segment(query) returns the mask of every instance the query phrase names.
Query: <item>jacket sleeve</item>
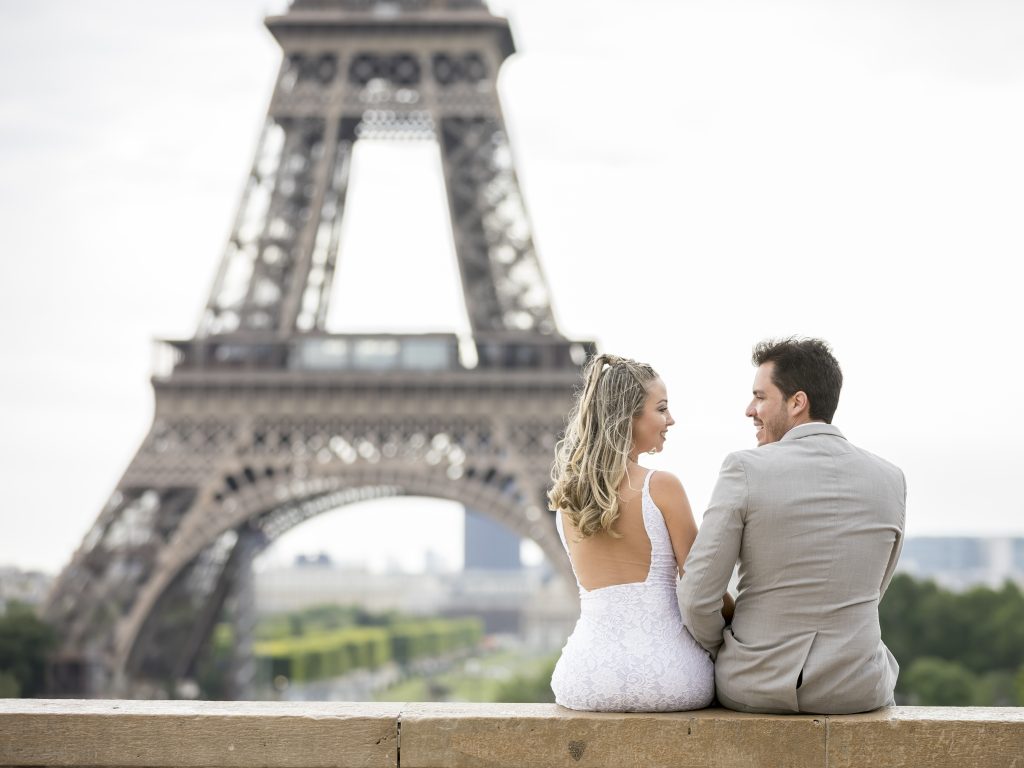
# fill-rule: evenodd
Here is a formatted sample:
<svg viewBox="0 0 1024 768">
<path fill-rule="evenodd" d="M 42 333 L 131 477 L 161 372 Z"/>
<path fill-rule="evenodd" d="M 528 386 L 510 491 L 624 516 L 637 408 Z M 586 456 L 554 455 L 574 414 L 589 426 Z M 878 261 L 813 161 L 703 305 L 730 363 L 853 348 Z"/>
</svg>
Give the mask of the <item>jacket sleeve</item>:
<svg viewBox="0 0 1024 768">
<path fill-rule="evenodd" d="M 725 624 L 721 611 L 723 600 L 740 551 L 747 503 L 747 480 L 742 461 L 734 454 L 730 454 L 724 461 L 708 508 L 704 514 L 696 539 L 684 566 L 684 572 L 679 585 L 679 600 L 683 620 L 694 638 L 715 658 L 723 640 L 722 635 Z"/>
<path fill-rule="evenodd" d="M 905 526 L 906 504 L 906 481 L 901 471 L 900 476 L 902 483 L 902 507 L 899 528 L 896 533 L 895 539 L 886 568 L 881 581 L 879 593 L 879 600 L 884 596 L 894 574 L 903 546 Z"/>
</svg>

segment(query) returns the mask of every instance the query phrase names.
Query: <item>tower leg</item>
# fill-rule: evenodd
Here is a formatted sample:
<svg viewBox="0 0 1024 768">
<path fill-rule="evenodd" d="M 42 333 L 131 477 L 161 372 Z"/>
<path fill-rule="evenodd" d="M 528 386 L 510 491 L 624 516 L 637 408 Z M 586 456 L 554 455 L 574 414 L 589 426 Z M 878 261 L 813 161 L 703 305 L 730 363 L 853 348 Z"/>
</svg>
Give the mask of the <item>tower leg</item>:
<svg viewBox="0 0 1024 768">
<path fill-rule="evenodd" d="M 441 117 L 439 136 L 453 231 L 469 318 L 474 333 L 520 331 L 548 334 L 557 333 L 546 284 L 533 243 L 501 115 L 482 117 Z"/>
<path fill-rule="evenodd" d="M 233 565 L 232 590 L 227 607 L 228 614 L 232 629 L 232 641 L 227 683 L 227 696 L 233 700 L 247 700 L 255 697 L 256 667 L 253 646 L 256 623 L 255 581 L 253 571 L 253 563 L 263 544 L 262 534 L 254 531 L 247 531 L 242 533 L 236 546 L 240 551 Z"/>
</svg>

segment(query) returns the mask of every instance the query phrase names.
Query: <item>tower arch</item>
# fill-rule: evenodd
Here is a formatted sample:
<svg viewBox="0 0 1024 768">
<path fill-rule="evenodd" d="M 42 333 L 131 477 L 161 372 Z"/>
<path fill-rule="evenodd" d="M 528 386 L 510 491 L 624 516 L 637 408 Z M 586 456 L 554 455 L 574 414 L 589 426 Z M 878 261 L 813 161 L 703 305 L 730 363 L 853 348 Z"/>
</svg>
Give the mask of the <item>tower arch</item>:
<svg viewBox="0 0 1024 768">
<path fill-rule="evenodd" d="M 114 688 L 124 695 L 140 692 L 132 689 L 132 680 L 161 680 L 191 676 L 200 653 L 241 570 L 251 567 L 251 560 L 292 529 L 320 515 L 355 503 L 404 496 L 432 498 L 456 502 L 468 508 L 483 509 L 486 517 L 537 543 L 561 578 L 572 578 L 558 538 L 550 536 L 549 515 L 526 514 L 514 487 L 489 481 L 486 474 L 454 479 L 424 470 L 422 464 L 394 467 L 334 467 L 300 481 L 283 484 L 273 478 L 262 478 L 222 500 L 222 512 L 217 515 L 218 525 L 205 528 L 202 539 L 194 538 L 172 543 L 157 572 L 146 584 L 117 632 L 119 646 L 111 672 Z M 191 626 L 176 626 L 173 617 L 198 599 L 203 606 L 193 614 Z M 215 571 L 216 577 L 203 577 L 203 571 Z M 180 638 L 168 642 L 176 631 Z M 267 498 L 276 499 L 268 507 Z"/>
</svg>

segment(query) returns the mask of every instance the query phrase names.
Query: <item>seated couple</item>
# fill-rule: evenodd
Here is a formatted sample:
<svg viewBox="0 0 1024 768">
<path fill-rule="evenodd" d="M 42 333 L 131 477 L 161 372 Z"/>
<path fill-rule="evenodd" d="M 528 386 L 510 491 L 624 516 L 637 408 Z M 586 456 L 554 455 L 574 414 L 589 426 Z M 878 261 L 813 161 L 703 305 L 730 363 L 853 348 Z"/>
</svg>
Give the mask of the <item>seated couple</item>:
<svg viewBox="0 0 1024 768">
<path fill-rule="evenodd" d="M 753 398 L 746 410 L 756 429 L 758 447 L 727 455 L 699 532 L 681 482 L 670 473 L 645 469 L 638 463 L 640 454 L 660 451 L 672 424 L 665 384 L 650 366 L 603 353 L 585 367 L 584 383 L 557 454 L 550 502 L 580 590 L 581 616 L 554 670 L 551 685 L 558 703 L 571 709 L 597 711 L 676 711 L 706 707 L 714 703 L 743 712 L 840 714 L 868 711 L 891 703 L 899 666 L 881 639 L 877 607 L 892 576 L 901 549 L 905 517 L 905 480 L 899 468 L 851 444 L 832 423 L 843 375 L 827 344 L 814 338 L 762 342 L 754 350 Z M 735 601 L 727 590 L 736 563 L 740 572 Z"/>
</svg>

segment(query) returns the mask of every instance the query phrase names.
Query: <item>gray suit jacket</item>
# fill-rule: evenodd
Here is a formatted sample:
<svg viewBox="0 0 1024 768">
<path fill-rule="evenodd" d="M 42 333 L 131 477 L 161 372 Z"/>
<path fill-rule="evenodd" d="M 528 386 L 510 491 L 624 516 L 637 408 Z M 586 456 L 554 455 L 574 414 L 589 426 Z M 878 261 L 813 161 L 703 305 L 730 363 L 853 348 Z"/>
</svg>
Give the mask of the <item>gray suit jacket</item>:
<svg viewBox="0 0 1024 768">
<path fill-rule="evenodd" d="M 891 702 L 899 667 L 879 636 L 878 604 L 895 570 L 903 540 L 906 486 L 899 468 L 849 443 L 836 427 L 821 422 L 795 427 L 778 442 L 731 454 L 725 460 L 711 500 L 686 563 L 678 594 L 683 617 L 694 638 L 716 658 L 716 684 L 719 701 L 729 708 L 754 712 L 839 714 L 872 710 Z M 735 614 L 731 626 L 725 626 L 720 613 L 722 598 L 738 559 L 739 575 Z"/>
</svg>

